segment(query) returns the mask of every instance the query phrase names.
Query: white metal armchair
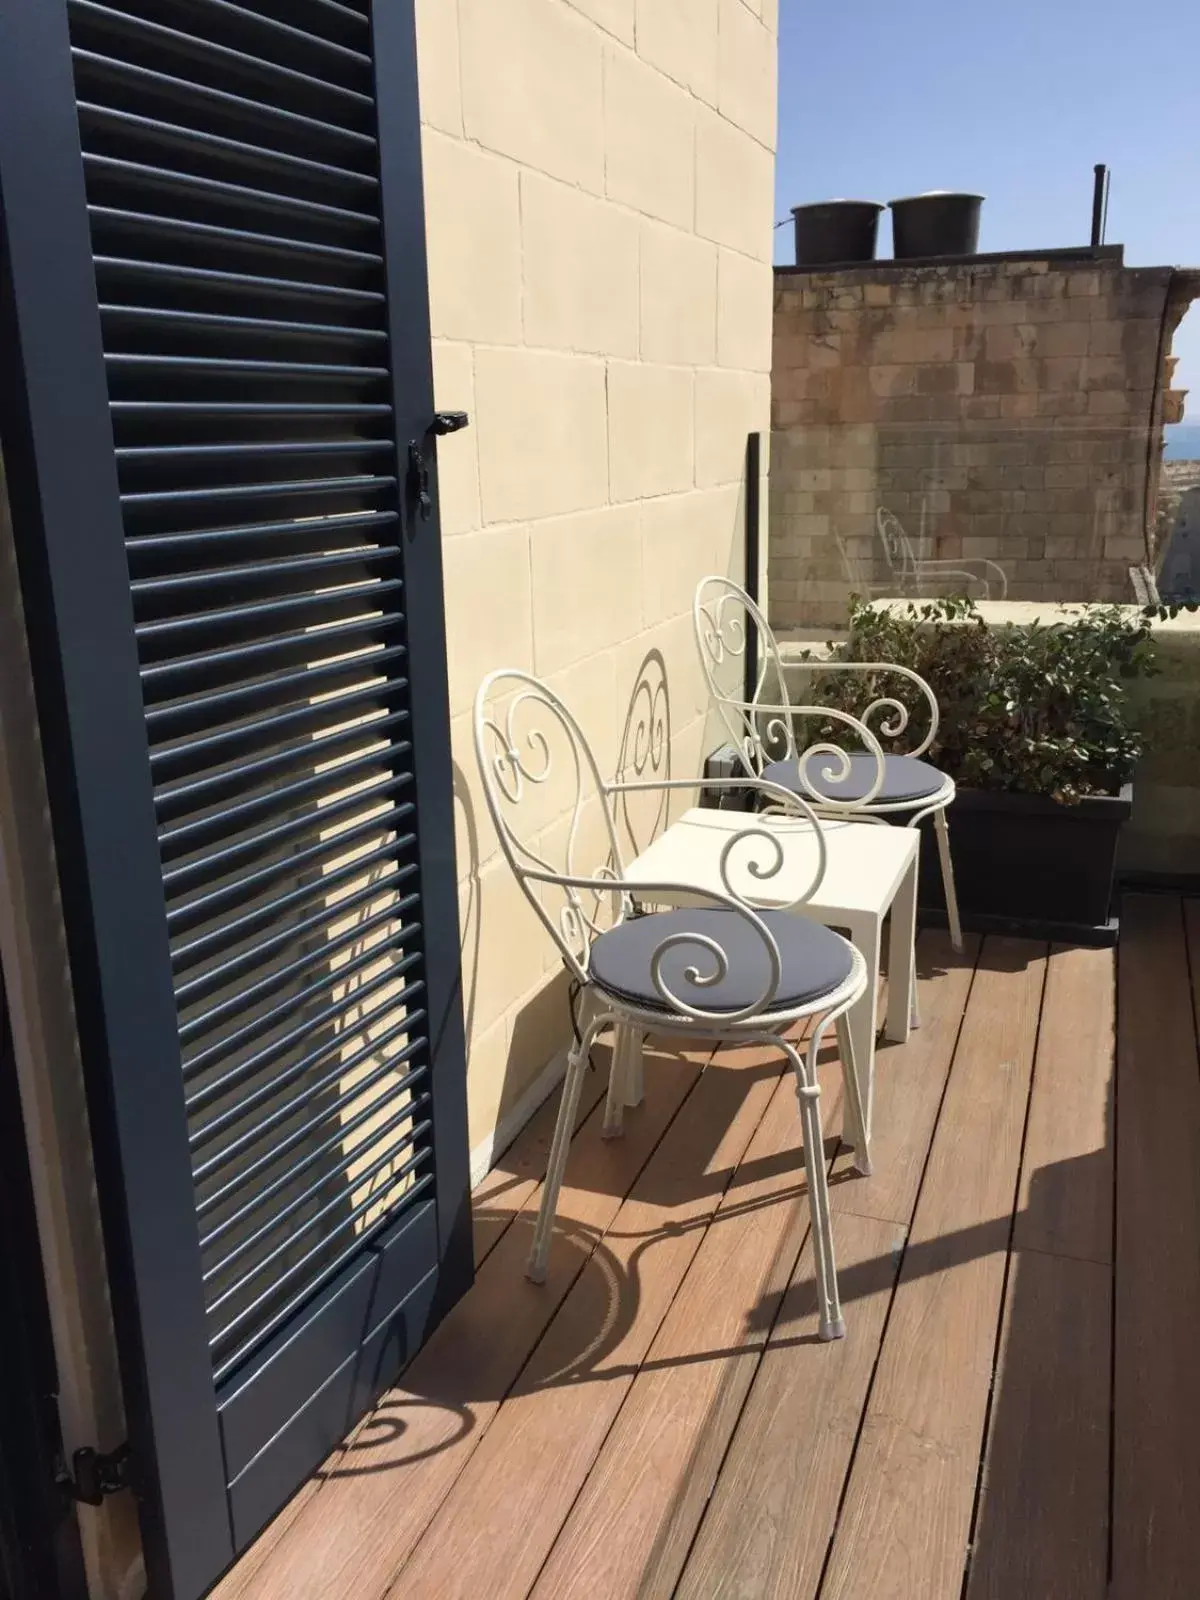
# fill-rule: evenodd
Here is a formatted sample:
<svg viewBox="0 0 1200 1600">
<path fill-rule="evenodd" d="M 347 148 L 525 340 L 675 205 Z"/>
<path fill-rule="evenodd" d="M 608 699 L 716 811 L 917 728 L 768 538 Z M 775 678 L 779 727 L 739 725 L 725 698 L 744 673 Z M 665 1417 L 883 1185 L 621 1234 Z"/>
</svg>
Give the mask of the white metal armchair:
<svg viewBox="0 0 1200 1600">
<path fill-rule="evenodd" d="M 876 513 L 876 528 L 890 576 L 888 591 L 891 595 L 921 597 L 931 587 L 938 589 L 957 585 L 974 598 L 985 600 L 1005 600 L 1008 592 L 1007 576 L 1001 564 L 986 558 L 966 557 L 953 559 L 927 558 L 918 552 L 898 517 L 888 508 L 879 506 Z"/>
<path fill-rule="evenodd" d="M 783 788 L 808 799 L 819 812 L 882 822 L 902 815 L 910 828 L 932 816 L 938 845 L 951 938 L 956 950 L 963 948 L 946 813 L 956 793 L 953 781 L 924 759 L 938 732 L 939 709 L 930 685 L 913 670 L 896 664 L 820 660 L 794 663 L 795 671 L 810 671 L 819 676 L 847 675 L 862 678 L 870 703 L 852 716 L 831 706 L 795 701 L 789 692 L 778 642 L 763 613 L 742 587 L 730 579 L 712 575 L 699 583 L 693 604 L 697 646 L 710 695 L 746 774 L 773 789 Z M 889 742 L 902 738 L 909 726 L 910 710 L 899 698 L 876 693 L 877 680 L 890 678 L 906 684 L 926 709 L 929 728 L 909 753 L 883 753 L 871 725 Z M 838 753 L 837 763 L 814 758 L 831 747 L 802 741 L 797 732 L 814 721 L 843 723 L 864 749 Z M 751 642 L 756 649 L 755 692 L 745 700 L 744 663 Z"/>
<path fill-rule="evenodd" d="M 475 743 L 485 794 L 504 855 L 587 1004 L 571 1050 L 527 1272 L 534 1282 L 544 1281 L 556 1208 L 591 1045 L 606 1031 L 615 1035 L 605 1114 L 605 1132 L 619 1133 L 635 1056 L 645 1033 L 777 1046 L 794 1073 L 803 1125 L 803 1152 L 811 1205 L 822 1339 L 844 1334 L 836 1278 L 819 1106 L 818 1057 L 827 1027 L 834 1023 L 845 1068 L 845 1140 L 854 1146 L 859 1170 L 870 1171 L 861 1083 L 845 1015 L 867 984 L 863 958 L 843 937 L 791 910 L 762 910 L 730 888 L 728 867 L 735 854 L 755 879 L 769 880 L 784 863 L 779 838 L 753 821 L 729 840 L 720 860 L 724 892 L 701 891 L 693 885 L 627 881 L 613 809 L 613 797 L 634 789 L 696 789 L 696 779 L 605 782 L 584 734 L 564 702 L 536 679 L 516 669 L 489 674 L 475 697 Z M 818 841 L 817 867 L 797 906 L 816 893 L 827 858 L 820 821 L 804 800 L 769 783 L 765 788 L 777 806 L 808 819 Z M 599 862 L 586 871 L 575 859 L 585 835 L 593 835 Z M 801 1019 L 813 1019 L 811 1034 L 803 1046 L 785 1035 Z M 648 911 L 681 896 L 706 903 L 695 909 Z M 754 787 L 758 780 L 726 779 L 732 787 Z M 561 840 L 558 866 L 551 863 L 553 839 Z"/>
</svg>

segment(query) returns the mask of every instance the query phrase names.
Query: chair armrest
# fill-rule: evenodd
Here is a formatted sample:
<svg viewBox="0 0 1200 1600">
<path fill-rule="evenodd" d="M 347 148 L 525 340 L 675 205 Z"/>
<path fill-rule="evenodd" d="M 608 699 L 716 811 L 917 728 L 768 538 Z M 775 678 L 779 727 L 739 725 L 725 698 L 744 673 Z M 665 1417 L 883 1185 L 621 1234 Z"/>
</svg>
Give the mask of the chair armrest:
<svg viewBox="0 0 1200 1600">
<path fill-rule="evenodd" d="M 876 738 L 866 726 L 848 714 L 820 707 L 784 708 L 767 707 L 763 709 L 783 715 L 805 714 L 847 722 L 859 730 L 876 763 L 875 779 L 867 794 L 854 800 L 842 800 L 814 788 L 809 777 L 809 767 L 822 756 L 832 761 L 835 768 L 828 768 L 820 775 L 829 783 L 846 782 L 852 771 L 844 751 L 835 745 L 815 744 L 796 756 L 800 776 L 813 799 L 823 806 L 848 812 L 858 811 L 871 804 L 881 790 L 886 773 L 885 758 Z M 819 823 L 807 800 L 785 787 L 760 777 L 749 776 L 743 778 L 716 776 L 694 779 L 618 781 L 604 786 L 608 794 L 635 792 L 639 790 L 702 789 L 749 789 L 774 800 L 775 805 L 802 816 L 819 828 Z"/>
<path fill-rule="evenodd" d="M 988 583 L 987 577 L 971 571 L 972 567 L 987 569 L 994 573 L 1001 587 L 1000 600 L 1007 597 L 1008 580 L 1006 572 L 1000 564 L 988 558 L 974 557 L 930 559 L 918 562 L 917 572 L 936 570 L 941 571 L 948 575 L 959 575 L 976 579 Z"/>
<path fill-rule="evenodd" d="M 898 739 L 908 727 L 910 715 L 903 703 L 889 696 L 879 696 L 855 718 L 832 707 L 818 705 L 786 706 L 732 702 L 744 711 L 779 718 L 800 716 L 825 718 L 845 722 L 863 730 L 868 749 L 882 757 L 877 737 L 867 725 L 870 719 L 891 713 L 891 720 L 880 721 L 878 737 Z M 865 675 L 885 673 L 902 677 L 912 682 L 924 698 L 930 713 L 930 728 L 920 744 L 907 754 L 913 757 L 923 756 L 931 747 L 938 731 L 940 716 L 937 700 L 928 682 L 913 670 L 891 663 L 828 661 L 789 662 L 788 666 L 824 674 L 837 672 Z"/>
</svg>

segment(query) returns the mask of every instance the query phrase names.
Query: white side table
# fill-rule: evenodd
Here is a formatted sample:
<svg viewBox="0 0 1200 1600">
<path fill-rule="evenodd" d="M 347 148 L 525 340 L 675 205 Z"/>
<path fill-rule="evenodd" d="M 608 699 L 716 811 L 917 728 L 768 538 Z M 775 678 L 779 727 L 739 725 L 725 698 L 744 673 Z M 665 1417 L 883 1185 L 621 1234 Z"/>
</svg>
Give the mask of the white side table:
<svg viewBox="0 0 1200 1600">
<path fill-rule="evenodd" d="M 904 1042 L 914 1019 L 914 949 L 919 836 L 916 830 L 837 819 L 821 824 L 827 848 L 827 869 L 814 897 L 797 911 L 826 925 L 845 930 L 866 961 L 870 979 L 865 993 L 848 1014 L 860 1073 L 865 1075 L 862 1096 L 869 1130 L 871 1125 L 882 925 L 890 909 L 889 982 L 885 1029 L 888 1040 Z M 772 831 L 783 845 L 784 859 L 778 873 L 760 881 L 749 870 L 749 864 L 772 865 L 750 840 L 731 854 L 727 872 L 734 892 L 765 908 L 789 906 L 807 886 L 816 870 L 817 849 L 811 824 L 802 819 L 697 808 L 689 810 L 625 868 L 629 882 L 694 884 L 700 890 L 721 891 L 720 856 L 730 836 L 750 827 Z M 678 894 L 674 904 L 703 903 Z"/>
</svg>

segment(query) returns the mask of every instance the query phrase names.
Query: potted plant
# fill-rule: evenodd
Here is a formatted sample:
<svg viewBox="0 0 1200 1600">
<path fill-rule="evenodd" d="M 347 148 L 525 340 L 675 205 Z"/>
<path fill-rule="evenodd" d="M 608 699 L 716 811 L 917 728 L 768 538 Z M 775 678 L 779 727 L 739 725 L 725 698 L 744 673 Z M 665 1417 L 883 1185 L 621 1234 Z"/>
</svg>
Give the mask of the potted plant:
<svg viewBox="0 0 1200 1600">
<path fill-rule="evenodd" d="M 964 926 L 979 931 L 1005 930 L 1095 944 L 1114 943 L 1117 926 L 1110 907 L 1119 833 L 1132 808 L 1132 778 L 1144 745 L 1128 709 L 1127 683 L 1154 672 L 1151 613 L 1114 606 L 1080 608 L 1059 622 L 990 626 L 971 600 L 950 599 L 901 607 L 853 601 L 848 637 L 829 649 L 834 659 L 888 662 L 910 667 L 929 683 L 941 709 L 937 735 L 926 758 L 955 780 L 959 791 L 949 814 L 957 889 Z M 922 852 L 920 904 L 924 912 L 945 918 L 944 900 L 932 838 Z M 823 685 L 821 701 L 854 709 L 846 677 L 830 676 Z M 899 751 L 924 736 L 922 704 L 913 703 L 909 728 L 892 745 Z M 880 677 L 875 692 L 908 702 L 902 689 Z"/>
</svg>

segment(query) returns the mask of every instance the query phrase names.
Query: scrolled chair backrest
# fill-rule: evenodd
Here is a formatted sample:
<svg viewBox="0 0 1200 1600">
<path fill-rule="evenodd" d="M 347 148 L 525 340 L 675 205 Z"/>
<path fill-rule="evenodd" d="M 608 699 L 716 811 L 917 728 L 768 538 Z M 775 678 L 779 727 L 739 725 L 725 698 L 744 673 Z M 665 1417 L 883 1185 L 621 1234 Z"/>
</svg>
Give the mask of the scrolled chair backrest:
<svg viewBox="0 0 1200 1600">
<path fill-rule="evenodd" d="M 682 889 L 715 907 L 732 911 L 755 931 L 766 956 L 767 979 L 760 994 L 738 1011 L 712 1011 L 701 1004 L 705 991 L 728 975 L 729 956 L 716 939 L 697 930 L 666 935 L 651 956 L 651 977 L 663 1001 L 682 1019 L 726 1024 L 769 1013 L 781 977 L 781 957 L 755 897 L 733 887 L 732 871 L 739 856 L 748 878 L 767 887 L 785 863 L 785 848 L 778 832 L 750 821 L 723 844 L 719 865 L 720 889 L 700 892 L 694 886 L 627 879 L 613 807 L 613 796 L 659 785 L 657 780 L 604 780 L 581 726 L 564 702 L 547 686 L 521 669 L 501 669 L 486 676 L 477 692 L 474 713 L 475 748 L 486 800 L 503 853 L 531 905 L 557 946 L 569 971 L 581 982 L 588 982 L 591 950 L 596 938 L 641 906 L 675 904 Z M 828 852 L 821 822 L 806 801 L 767 784 L 777 805 L 815 833 L 815 861 L 811 879 L 785 907 L 775 895 L 763 899 L 776 909 L 794 909 L 814 897 L 824 875 Z M 602 861 L 590 869 L 576 859 L 585 811 L 593 801 L 599 808 Z M 681 947 L 696 955 L 682 975 L 697 997 L 690 1000 L 673 988 L 664 964 Z M 698 779 L 664 780 L 667 789 L 697 789 Z M 537 803 L 550 784 L 560 784 L 551 806 Z M 547 891 L 561 899 L 557 917 L 550 912 Z M 560 842 L 557 862 L 551 858 L 550 841 Z"/>
<path fill-rule="evenodd" d="M 712 574 L 697 586 L 693 609 L 696 641 L 710 696 L 747 774 L 757 777 L 772 760 L 795 760 L 804 792 L 829 809 L 859 810 L 877 797 L 885 776 L 883 751 L 865 716 L 856 716 L 836 706 L 800 703 L 790 696 L 780 649 L 774 631 L 750 594 L 732 579 Z M 838 797 L 835 786 L 853 774 L 847 751 L 827 741 L 797 743 L 797 727 L 813 721 L 838 724 L 876 763 L 868 792 L 851 800 Z M 745 699 L 744 665 L 749 642 L 756 642 L 756 680 L 752 697 Z M 883 704 L 905 719 L 902 724 L 897 716 L 880 730 L 888 736 L 906 726 L 907 714 L 897 701 L 873 703 L 872 714 Z"/>
<path fill-rule="evenodd" d="M 614 919 L 609 892 L 598 884 L 617 881 L 623 873 L 622 849 L 607 787 L 583 730 L 565 703 L 536 677 L 518 669 L 501 669 L 488 675 L 479 686 L 474 707 L 474 740 L 485 796 L 502 850 L 534 910 L 577 977 L 585 980 L 591 942 Z M 586 809 L 599 809 L 602 861 L 581 863 L 577 858 Z M 555 831 L 562 837 L 557 862 L 549 857 Z M 559 898 L 558 916 L 552 915 L 546 898 Z M 558 891 L 552 896 L 537 893 L 538 888 Z M 618 904 L 615 921 L 624 909 Z"/>
<path fill-rule="evenodd" d="M 888 507 L 878 506 L 876 514 L 876 527 L 888 567 L 893 576 L 899 580 L 907 581 L 915 575 L 916 558 L 911 542 L 899 518 Z"/>
</svg>

